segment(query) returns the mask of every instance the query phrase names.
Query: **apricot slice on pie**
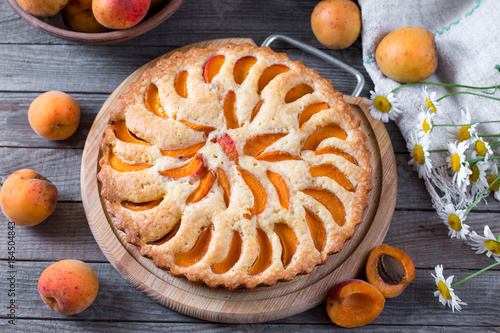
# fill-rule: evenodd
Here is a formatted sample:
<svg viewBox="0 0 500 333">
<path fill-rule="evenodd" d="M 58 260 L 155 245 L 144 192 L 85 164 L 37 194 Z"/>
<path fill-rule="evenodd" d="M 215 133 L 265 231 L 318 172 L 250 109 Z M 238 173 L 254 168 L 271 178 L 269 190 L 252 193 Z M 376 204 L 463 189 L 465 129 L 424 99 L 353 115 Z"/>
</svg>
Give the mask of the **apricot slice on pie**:
<svg viewBox="0 0 500 333">
<path fill-rule="evenodd" d="M 312 116 L 321 111 L 329 108 L 329 107 L 328 103 L 324 102 L 316 102 L 318 103 L 314 103 L 310 104 L 301 112 L 298 120 L 299 124 L 299 129 L 301 129 L 302 130 L 305 125 L 305 124 Z"/>
<path fill-rule="evenodd" d="M 113 151 L 110 151 L 108 157 L 108 162 L 111 167 L 117 171 L 122 172 L 140 171 L 151 167 L 152 165 L 145 163 L 140 163 L 130 164 L 125 162 L 115 155 Z"/>
<path fill-rule="evenodd" d="M 263 90 L 269 83 L 271 81 L 277 76 L 290 70 L 290 68 L 285 65 L 281 64 L 275 64 L 266 68 L 261 75 L 258 81 L 258 91 L 256 91 L 260 94 Z"/>
<path fill-rule="evenodd" d="M 185 164 L 179 167 L 171 169 L 164 170 L 158 172 L 163 176 L 168 177 L 176 179 L 182 178 L 190 176 L 195 176 L 201 172 L 204 164 L 202 155 L 197 155 Z"/>
<path fill-rule="evenodd" d="M 114 131 L 116 138 L 123 142 L 132 143 L 151 146 L 149 145 L 152 145 L 148 142 L 139 138 L 131 133 L 127 127 L 126 124 L 125 120 L 122 120 L 114 122 Z"/>
<path fill-rule="evenodd" d="M 267 205 L 267 195 L 265 190 L 261 183 L 248 171 L 238 166 L 238 171 L 246 184 L 249 188 L 253 195 L 254 199 L 254 203 L 251 212 L 253 215 L 257 215 L 261 213 L 265 209 Z"/>
<path fill-rule="evenodd" d="M 322 141 L 328 138 L 333 137 L 340 138 L 338 139 L 345 140 L 347 137 L 346 131 L 337 125 L 331 124 L 333 125 L 328 125 L 321 127 L 317 129 L 307 138 L 302 147 L 302 150 L 315 150 Z"/>
<path fill-rule="evenodd" d="M 310 86 L 306 84 L 301 84 L 294 87 L 288 91 L 285 97 L 285 103 L 291 103 L 295 101 L 308 94 L 314 93 L 314 89 Z"/>
<path fill-rule="evenodd" d="M 263 272 L 271 265 L 272 261 L 272 247 L 268 237 L 266 233 L 261 229 L 257 227 L 257 238 L 259 246 L 259 254 L 256 260 L 248 272 L 251 276 L 257 275 Z"/>
<path fill-rule="evenodd" d="M 214 77 L 219 73 L 221 68 L 225 61 L 225 56 L 223 55 L 216 55 L 212 57 L 205 63 L 203 73 L 203 75 L 205 83 L 211 83 Z"/>
<path fill-rule="evenodd" d="M 346 215 L 345 208 L 342 202 L 335 194 L 327 190 L 319 188 L 311 188 L 302 190 L 302 192 L 312 197 L 326 207 L 332 216 L 333 220 L 340 226 L 344 226 L 346 219 Z"/>
<path fill-rule="evenodd" d="M 184 267 L 192 266 L 201 260 L 205 255 L 208 250 L 209 246 L 212 236 L 212 225 L 204 228 L 192 249 L 187 252 L 175 255 L 174 259 L 174 263 L 179 266 Z"/>
<path fill-rule="evenodd" d="M 150 83 L 148 87 L 146 89 L 144 95 L 144 100 L 145 104 L 148 109 L 149 110 L 159 117 L 167 117 L 167 116 L 162 106 L 160 101 L 158 88 L 154 83 Z"/>
<path fill-rule="evenodd" d="M 281 138 L 287 135 L 289 133 L 270 133 L 268 134 L 261 134 L 255 135 L 248 139 L 245 144 L 243 148 L 243 154 L 255 157 L 261 153 L 269 146 Z"/>
<path fill-rule="evenodd" d="M 207 169 L 204 169 L 200 175 L 200 181 L 199 185 L 188 197 L 185 204 L 195 203 L 199 201 L 205 197 L 212 187 L 215 181 L 215 177 L 213 173 Z"/>
<path fill-rule="evenodd" d="M 355 187 L 353 185 L 344 173 L 343 173 L 335 166 L 331 164 L 322 164 L 320 165 L 316 165 L 311 167 L 309 171 L 310 171 L 311 176 L 316 177 L 327 177 L 332 179 L 338 183 L 341 186 L 348 191 L 353 192 Z"/>
<path fill-rule="evenodd" d="M 212 271 L 217 274 L 223 274 L 230 270 L 237 262 L 241 256 L 242 244 L 242 240 L 241 236 L 239 232 L 233 229 L 233 234 L 230 246 L 228 253 L 226 257 L 223 261 L 216 263 L 212 265 Z"/>
<path fill-rule="evenodd" d="M 236 61 L 233 72 L 234 75 L 234 79 L 237 84 L 242 84 L 248 75 L 251 68 L 257 61 L 257 58 L 256 58 L 252 56 L 245 56 Z"/>
<path fill-rule="evenodd" d="M 338 155 L 344 158 L 350 162 L 356 165 L 358 165 L 358 163 L 356 159 L 351 155 L 347 153 L 340 149 L 333 147 L 324 147 L 320 149 L 319 149 L 314 152 L 315 155 L 329 154 L 333 154 Z"/>
</svg>

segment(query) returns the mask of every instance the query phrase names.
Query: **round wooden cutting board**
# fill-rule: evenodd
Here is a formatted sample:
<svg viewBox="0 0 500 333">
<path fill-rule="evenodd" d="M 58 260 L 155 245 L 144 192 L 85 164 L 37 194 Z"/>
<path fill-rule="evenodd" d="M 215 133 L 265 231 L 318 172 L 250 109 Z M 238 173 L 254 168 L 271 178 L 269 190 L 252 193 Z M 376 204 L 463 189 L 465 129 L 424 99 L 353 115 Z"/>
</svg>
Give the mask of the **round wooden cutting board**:
<svg viewBox="0 0 500 333">
<path fill-rule="evenodd" d="M 250 323 L 270 321 L 290 316 L 307 310 L 325 301 L 330 290 L 339 282 L 356 277 L 363 269 L 369 252 L 383 242 L 391 221 L 396 201 L 397 177 L 395 158 L 390 140 L 383 124 L 371 118 L 363 98 L 348 96 L 344 99 L 353 106 L 354 113 L 363 120 L 362 128 L 368 139 L 368 145 L 372 154 L 370 162 L 373 168 L 372 180 L 374 187 L 369 196 L 369 207 L 365 210 L 363 223 L 357 226 L 355 236 L 344 244 L 343 250 L 339 253 L 331 255 L 326 263 L 317 267 L 309 274 L 298 275 L 290 282 L 279 282 L 271 287 L 261 286 L 251 290 L 245 289 L 227 290 L 223 288 L 209 288 L 203 284 L 189 282 L 185 277 L 174 277 L 166 270 L 157 268 L 151 260 L 141 256 L 137 248 L 125 241 L 124 233 L 114 228 L 99 193 L 99 183 L 97 177 L 100 154 L 99 144 L 110 115 L 120 95 L 127 91 L 130 84 L 138 79 L 145 68 L 153 67 L 158 59 L 170 57 L 171 52 L 148 63 L 129 76 L 109 97 L 98 114 L 89 133 L 83 153 L 81 171 L 81 187 L 83 204 L 90 227 L 97 243 L 109 261 L 126 279 L 152 299 L 174 310 L 187 315 L 211 321 L 231 323 Z M 185 51 L 194 46 L 205 47 L 211 43 L 221 45 L 228 42 L 256 44 L 250 39 L 233 38 L 208 41 L 183 47 L 177 50 Z"/>
</svg>

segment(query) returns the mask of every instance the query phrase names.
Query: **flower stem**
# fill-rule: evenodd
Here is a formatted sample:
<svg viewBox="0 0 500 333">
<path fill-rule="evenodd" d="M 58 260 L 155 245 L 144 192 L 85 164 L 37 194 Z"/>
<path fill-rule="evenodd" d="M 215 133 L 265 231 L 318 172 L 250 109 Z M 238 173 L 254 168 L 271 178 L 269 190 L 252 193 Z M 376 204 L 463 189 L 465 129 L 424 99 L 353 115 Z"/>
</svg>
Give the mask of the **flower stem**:
<svg viewBox="0 0 500 333">
<path fill-rule="evenodd" d="M 480 194 L 466 211 L 463 216 L 463 218 L 465 218 L 475 205 L 488 190 L 500 179 L 500 176 L 497 176 L 493 182 L 486 188 Z"/>
<path fill-rule="evenodd" d="M 482 161 L 486 158 L 482 157 L 484 158 L 468 159 L 464 160 L 468 162 L 470 163 L 474 163 L 480 161 Z M 500 155 L 495 155 L 497 156 L 492 156 L 488 158 L 489 160 L 492 159 L 500 159 Z"/>
<path fill-rule="evenodd" d="M 447 149 L 437 149 L 435 150 L 428 150 L 429 153 L 440 152 L 446 152 L 449 150 Z"/>
<path fill-rule="evenodd" d="M 479 137 L 500 137 L 500 134 L 491 134 L 489 135 L 476 135 Z"/>
<path fill-rule="evenodd" d="M 487 95 L 475 93 L 469 92 L 454 92 L 443 96 L 437 99 L 436 102 L 438 102 L 447 97 L 460 94 L 468 94 L 477 96 L 491 99 L 496 100 L 500 100 L 500 98 L 495 97 Z"/>
<path fill-rule="evenodd" d="M 429 85 L 436 86 L 451 87 L 455 87 L 473 89 L 482 90 L 495 89 L 500 88 L 500 85 L 496 85 L 487 87 L 481 87 L 464 85 L 456 84 L 435 83 L 433 82 L 412 82 L 414 83 L 410 83 L 404 84 L 392 90 L 391 93 L 394 93 L 402 88 L 415 85 Z"/>
<path fill-rule="evenodd" d="M 500 122 L 500 120 L 493 120 L 495 121 L 490 121 L 476 122 L 468 124 L 433 124 L 433 127 L 441 127 L 439 126 L 454 127 L 471 126 L 477 124 L 495 123 L 496 123 Z"/>
<path fill-rule="evenodd" d="M 452 288 L 454 288 L 464 282 L 482 273 L 483 272 L 488 270 L 498 265 L 500 265 L 500 262 L 496 262 L 496 263 L 490 265 L 471 275 L 465 278 L 458 282 L 451 285 Z"/>
</svg>

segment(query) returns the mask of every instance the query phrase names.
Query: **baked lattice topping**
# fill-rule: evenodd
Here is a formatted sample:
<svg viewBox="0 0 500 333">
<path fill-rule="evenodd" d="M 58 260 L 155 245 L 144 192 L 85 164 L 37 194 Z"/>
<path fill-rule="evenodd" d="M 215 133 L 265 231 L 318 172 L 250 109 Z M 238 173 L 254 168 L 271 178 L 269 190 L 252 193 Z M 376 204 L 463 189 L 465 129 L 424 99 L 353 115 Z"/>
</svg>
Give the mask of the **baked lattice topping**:
<svg viewBox="0 0 500 333">
<path fill-rule="evenodd" d="M 371 169 L 365 137 L 360 128 L 361 120 L 354 116 L 349 105 L 344 102 L 342 94 L 333 89 L 330 82 L 302 64 L 266 47 L 227 44 L 220 47 L 212 45 L 204 49 L 194 48 L 185 53 L 176 53 L 143 74 L 120 99 L 118 107 L 111 112 L 111 120 L 105 131 L 101 144 L 103 155 L 98 176 L 102 184 L 102 195 L 116 227 L 126 233 L 127 241 L 138 246 L 142 255 L 152 258 L 158 267 L 167 268 L 175 275 L 183 275 L 192 281 L 202 281 L 210 287 L 221 285 L 231 289 L 241 286 L 252 288 L 260 284 L 272 285 L 279 280 L 289 280 L 300 273 L 309 273 L 317 265 L 325 262 L 329 254 L 340 251 L 345 241 L 353 236 L 355 226 L 362 222 L 362 213 L 367 204 L 367 194 L 373 186 L 370 181 Z"/>
</svg>

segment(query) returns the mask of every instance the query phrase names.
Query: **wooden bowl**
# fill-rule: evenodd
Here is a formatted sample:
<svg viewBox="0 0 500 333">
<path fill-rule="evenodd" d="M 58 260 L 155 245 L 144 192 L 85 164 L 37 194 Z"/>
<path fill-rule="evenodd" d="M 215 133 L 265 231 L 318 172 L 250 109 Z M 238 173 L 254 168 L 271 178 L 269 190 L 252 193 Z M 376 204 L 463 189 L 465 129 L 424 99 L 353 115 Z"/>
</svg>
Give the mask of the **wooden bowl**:
<svg viewBox="0 0 500 333">
<path fill-rule="evenodd" d="M 16 0 L 6 0 L 17 14 L 23 18 L 28 23 L 39 30 L 52 36 L 57 37 L 72 42 L 80 44 L 86 44 L 99 45 L 110 44 L 125 41 L 143 34 L 156 27 L 172 15 L 182 4 L 183 0 L 170 0 L 164 6 L 153 13 L 149 13 L 140 23 L 130 28 L 122 30 L 111 30 L 107 32 L 97 33 L 83 33 L 70 30 L 64 24 L 60 13 L 50 17 L 38 17 L 30 14 L 23 10 L 18 4 Z"/>
</svg>

